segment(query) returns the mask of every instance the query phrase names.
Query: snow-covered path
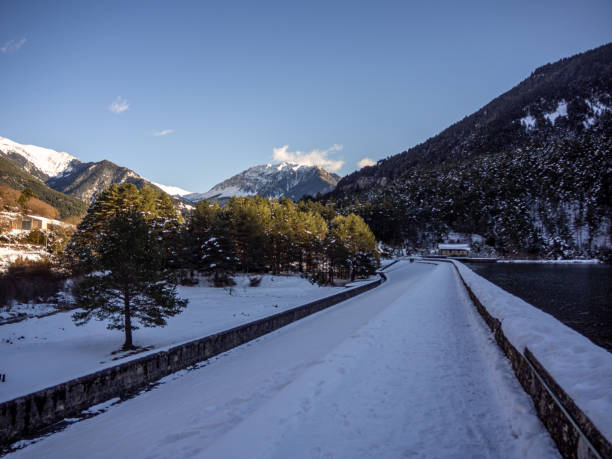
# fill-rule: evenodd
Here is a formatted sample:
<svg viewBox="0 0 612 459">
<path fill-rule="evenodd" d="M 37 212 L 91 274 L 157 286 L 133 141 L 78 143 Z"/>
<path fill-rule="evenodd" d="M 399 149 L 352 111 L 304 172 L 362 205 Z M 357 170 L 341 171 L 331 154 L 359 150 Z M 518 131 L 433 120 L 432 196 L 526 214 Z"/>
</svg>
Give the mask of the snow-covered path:
<svg viewBox="0 0 612 459">
<path fill-rule="evenodd" d="M 514 378 L 509 365 L 471 305 L 451 266 L 401 263 L 389 268 L 389 281 L 381 287 L 302 320 L 211 360 L 207 365 L 170 376 L 159 387 L 108 409 L 105 413 L 73 425 L 9 456 L 54 458 L 99 457 L 161 458 L 174 457 L 279 457 L 558 457 L 554 444 L 535 415 L 532 403 Z"/>
</svg>

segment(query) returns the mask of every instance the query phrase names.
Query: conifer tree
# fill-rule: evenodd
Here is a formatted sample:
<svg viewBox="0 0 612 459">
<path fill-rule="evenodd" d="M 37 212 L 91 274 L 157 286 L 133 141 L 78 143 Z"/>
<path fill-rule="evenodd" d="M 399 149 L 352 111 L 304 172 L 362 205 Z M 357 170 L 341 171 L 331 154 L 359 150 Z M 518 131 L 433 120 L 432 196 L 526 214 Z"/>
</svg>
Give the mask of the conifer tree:
<svg viewBox="0 0 612 459">
<path fill-rule="evenodd" d="M 176 240 L 179 217 L 168 196 L 151 189 L 138 190 L 132 183 L 119 186 L 113 185 L 98 197 L 77 229 L 66 251 L 66 255 L 75 273 L 83 275 L 75 289 L 75 299 L 80 310 L 73 314 L 73 319 L 77 325 L 85 324 L 92 318 L 109 321 L 108 328 L 122 330 L 125 334 L 124 350 L 133 349 L 132 331 L 138 329 L 137 322 L 146 327 L 163 326 L 167 324 L 165 318 L 179 313 L 188 302 L 176 296 L 177 279 L 174 269 L 176 262 L 176 250 L 173 244 Z"/>
<path fill-rule="evenodd" d="M 194 267 L 200 272 L 214 275 L 214 285 L 226 285 L 229 281 L 228 276 L 235 272 L 239 261 L 236 256 L 234 241 L 232 237 L 232 222 L 227 211 L 223 210 L 218 204 L 200 201 L 191 217 L 188 227 L 191 241 L 189 245 L 194 258 Z"/>
<path fill-rule="evenodd" d="M 357 274 L 367 274 L 373 271 L 378 262 L 378 254 L 376 251 L 376 239 L 368 226 L 361 217 L 354 214 L 350 214 L 347 216 L 337 216 L 332 222 L 329 237 L 329 245 L 328 250 L 330 261 L 332 266 L 341 267 L 348 269 L 350 273 L 350 280 L 354 280 Z"/>
</svg>

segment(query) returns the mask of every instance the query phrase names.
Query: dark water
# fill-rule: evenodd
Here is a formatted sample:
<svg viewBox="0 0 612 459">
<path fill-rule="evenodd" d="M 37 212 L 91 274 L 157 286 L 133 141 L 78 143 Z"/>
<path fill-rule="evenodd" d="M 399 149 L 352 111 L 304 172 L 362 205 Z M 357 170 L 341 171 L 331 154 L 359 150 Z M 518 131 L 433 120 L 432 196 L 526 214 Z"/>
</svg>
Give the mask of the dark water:
<svg viewBox="0 0 612 459">
<path fill-rule="evenodd" d="M 478 274 L 531 304 L 552 315 L 562 322 L 585 336 L 598 345 L 612 352 L 612 265 L 567 264 L 563 265 L 547 264 L 471 263 L 468 266 Z"/>
</svg>

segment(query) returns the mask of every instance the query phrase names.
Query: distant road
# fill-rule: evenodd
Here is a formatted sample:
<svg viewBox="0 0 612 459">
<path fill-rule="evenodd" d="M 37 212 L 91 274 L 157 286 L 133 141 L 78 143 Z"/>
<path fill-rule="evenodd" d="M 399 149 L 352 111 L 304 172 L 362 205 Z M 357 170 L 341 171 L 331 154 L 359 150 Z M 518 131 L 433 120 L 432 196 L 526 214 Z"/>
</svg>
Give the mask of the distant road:
<svg viewBox="0 0 612 459">
<path fill-rule="evenodd" d="M 388 281 L 380 287 L 226 353 L 195 370 L 170 375 L 157 388 L 109 408 L 104 414 L 82 421 L 6 457 L 80 458 L 179 458 L 186 457 L 235 458 L 275 457 L 284 458 L 338 457 L 345 458 L 432 457 L 539 457 L 559 457 L 555 446 L 535 414 L 532 403 L 516 381 L 510 367 L 468 299 L 451 266 L 401 262 L 388 268 Z"/>
</svg>

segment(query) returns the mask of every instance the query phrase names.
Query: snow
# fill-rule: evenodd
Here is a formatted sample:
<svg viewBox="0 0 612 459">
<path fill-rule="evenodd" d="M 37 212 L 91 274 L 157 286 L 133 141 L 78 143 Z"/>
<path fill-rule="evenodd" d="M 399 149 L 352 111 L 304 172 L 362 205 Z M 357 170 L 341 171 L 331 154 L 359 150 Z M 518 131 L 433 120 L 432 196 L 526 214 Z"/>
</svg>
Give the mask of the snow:
<svg viewBox="0 0 612 459">
<path fill-rule="evenodd" d="M 7 153 L 16 153 L 23 157 L 41 171 L 51 177 L 59 176 L 71 172 L 72 168 L 71 162 L 75 161 L 80 162 L 77 158 L 65 152 L 59 152 L 52 149 L 31 145 L 23 145 L 4 137 L 0 137 L 0 151 Z M 172 196 L 182 196 L 192 194 L 191 192 L 175 186 L 169 186 L 151 182 L 153 184 Z M 131 171 L 129 177 L 141 178 L 139 175 Z M 95 164 L 88 169 L 95 168 Z"/>
<path fill-rule="evenodd" d="M 35 245 L 22 245 L 18 246 L 0 246 L 0 272 L 7 270 L 12 263 L 18 258 L 34 261 L 39 261 L 48 257 L 48 253 L 44 247 Z"/>
<path fill-rule="evenodd" d="M 604 111 L 609 110 L 611 108 L 602 103 L 598 101 L 593 101 L 593 102 L 588 99 L 585 99 L 585 102 L 589 107 L 595 116 L 600 116 Z"/>
<path fill-rule="evenodd" d="M 0 150 L 6 153 L 15 153 L 20 155 L 33 164 L 40 170 L 51 177 L 59 175 L 67 169 L 72 161 L 77 160 L 77 158 L 65 152 L 59 152 L 51 149 L 30 145 L 23 145 L 6 138 L 0 136 Z"/>
<path fill-rule="evenodd" d="M 608 440 L 612 440 L 612 354 L 593 343 L 582 335 L 566 326 L 550 315 L 534 307 L 476 274 L 463 264 L 454 261 L 464 279 L 491 315 L 501 321 L 504 333 L 520 353 L 527 347 L 578 406 L 593 422 Z"/>
<path fill-rule="evenodd" d="M 530 129 L 534 129 L 536 125 L 536 118 L 531 115 L 528 115 L 520 119 L 520 121 L 521 125 L 525 126 L 526 130 L 529 131 Z"/>
<path fill-rule="evenodd" d="M 567 117 L 567 102 L 563 100 L 558 103 L 556 110 L 553 112 L 543 114 L 545 115 L 543 116 L 547 119 L 554 125 L 557 118 L 560 117 Z"/>
<path fill-rule="evenodd" d="M 79 422 L 6 456 L 12 458 L 118 457 L 143 458 L 181 457 L 268 458 L 338 457 L 355 458 L 415 456 L 424 457 L 559 457 L 554 445 L 536 415 L 532 403 L 514 377 L 509 364 L 471 304 L 452 267 L 447 264 L 434 265 L 400 262 L 388 269 L 389 281 L 369 292 L 308 317 L 188 370 L 175 373 L 151 390 L 108 408 L 103 414 Z"/>
<path fill-rule="evenodd" d="M 106 401 L 90 407 L 86 410 L 83 411 L 83 413 L 90 414 L 92 414 L 105 411 L 111 406 L 120 402 L 120 398 L 119 397 L 115 397 L 110 399 Z"/>
<path fill-rule="evenodd" d="M 280 198 L 290 189 L 299 184 L 303 177 L 308 175 L 309 170 L 318 169 L 318 166 L 311 166 L 290 162 L 284 162 L 275 165 L 271 164 L 254 166 L 237 174 L 218 184 L 205 193 L 193 193 L 183 197 L 193 202 L 205 199 L 255 196 L 262 190 L 266 190 L 266 195 L 272 198 Z"/>
<path fill-rule="evenodd" d="M 193 194 L 193 192 L 185 190 L 179 187 L 175 186 L 169 186 L 160 184 L 155 182 L 150 182 L 154 185 L 161 189 L 166 193 L 172 196 L 181 196 L 181 197 L 186 195 Z"/>
<path fill-rule="evenodd" d="M 71 318 L 72 312 L 62 312 L 52 316 L 0 326 L 0 354 L 2 358 L 2 372 L 8 375 L 0 390 L 0 401 L 4 401 L 117 364 L 111 353 L 121 347 L 124 337 L 122 332 L 106 330 L 106 323 L 93 320 L 81 327 L 75 326 Z M 196 339 L 294 307 L 345 290 L 340 287 L 319 287 L 302 278 L 294 276 L 276 276 L 264 275 L 259 287 L 249 287 L 249 278 L 245 276 L 236 276 L 237 285 L 230 288 L 214 288 L 206 286 L 179 287 L 179 296 L 189 299 L 189 304 L 181 314 L 168 319 L 168 326 L 161 328 L 141 328 L 134 332 L 135 345 L 152 348 L 148 353 L 158 351 L 180 343 Z M 140 352 L 131 358 L 137 358 L 146 354 Z"/>
<path fill-rule="evenodd" d="M 498 259 L 497 261 L 500 263 L 524 263 L 547 264 L 598 264 L 602 262 L 597 259 L 576 259 L 554 260 L 508 260 Z"/>
<path fill-rule="evenodd" d="M 38 303 L 16 303 L 5 306 L 0 306 L 0 325 L 4 322 L 15 319 L 25 318 L 29 317 L 30 318 L 48 315 L 57 311 L 54 304 Z"/>
<path fill-rule="evenodd" d="M 589 99 L 585 99 L 585 102 L 589 107 L 592 113 L 592 116 L 588 116 L 583 123 L 586 129 L 587 128 L 594 125 L 597 119 L 603 112 L 607 110 L 611 110 L 611 108 L 600 102 L 596 100 L 591 102 Z"/>
<path fill-rule="evenodd" d="M 195 193 L 184 196 L 188 199 L 195 202 L 196 201 L 214 198 L 234 197 L 240 197 L 251 196 L 255 193 L 250 193 L 243 190 L 239 187 L 235 186 L 221 187 L 217 186 L 212 188 L 212 189 L 205 193 Z"/>
<path fill-rule="evenodd" d="M 438 249 L 441 250 L 470 250 L 470 245 L 468 244 L 438 244 Z"/>
</svg>

